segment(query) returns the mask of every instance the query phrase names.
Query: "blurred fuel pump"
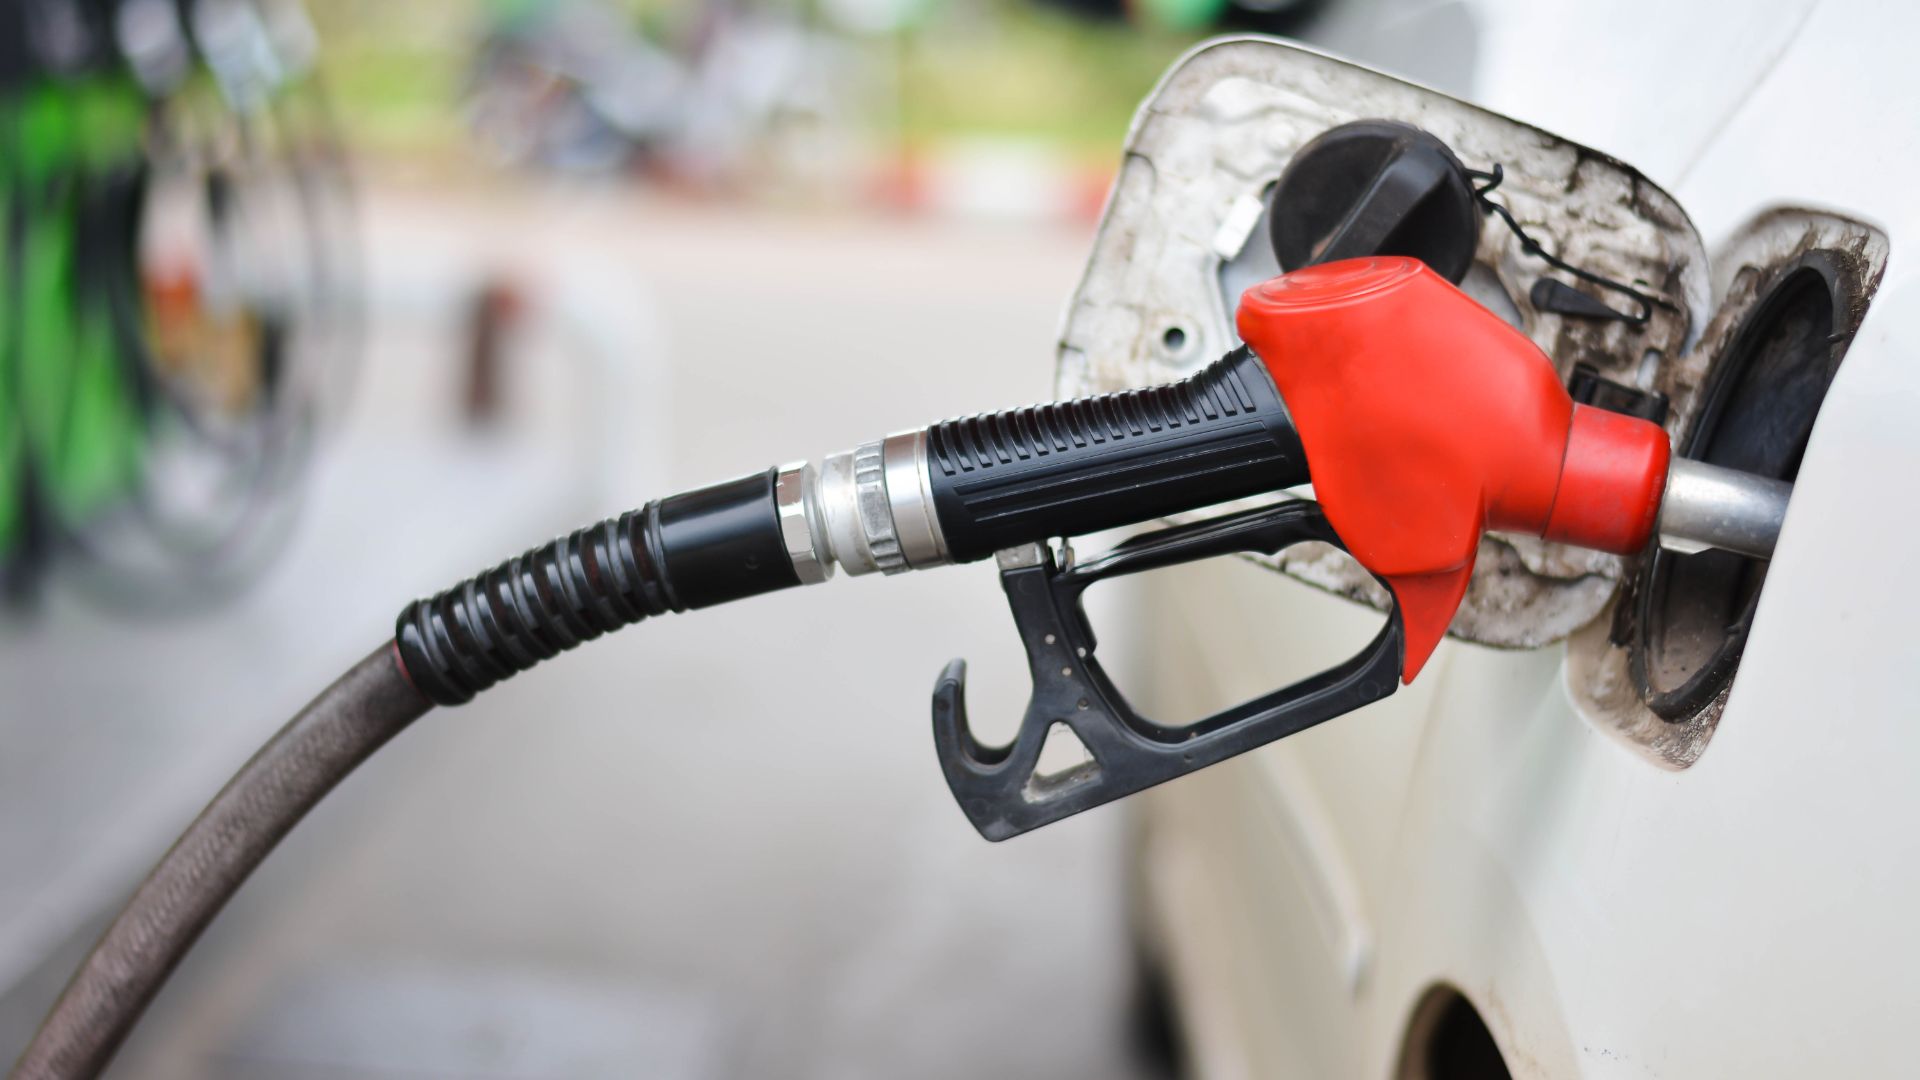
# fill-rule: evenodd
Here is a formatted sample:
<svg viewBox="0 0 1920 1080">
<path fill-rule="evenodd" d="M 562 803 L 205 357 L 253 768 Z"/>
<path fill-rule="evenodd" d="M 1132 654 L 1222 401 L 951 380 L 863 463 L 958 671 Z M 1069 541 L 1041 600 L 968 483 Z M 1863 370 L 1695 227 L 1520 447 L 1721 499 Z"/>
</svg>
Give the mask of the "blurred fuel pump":
<svg viewBox="0 0 1920 1080">
<path fill-rule="evenodd" d="M 77 1077 L 97 1074 L 190 943 L 275 842 L 348 771 L 433 705 L 459 705 L 506 678 L 602 634 L 645 619 L 826 581 L 834 574 L 898 573 L 993 557 L 1030 662 L 1034 693 L 1016 738 L 1006 747 L 983 746 L 967 723 L 964 663 L 955 660 L 938 679 L 931 705 L 936 751 L 961 810 L 985 837 L 999 841 L 1217 762 L 1382 699 L 1419 675 L 1463 598 L 1482 533 L 1495 529 L 1613 553 L 1634 553 L 1655 542 L 1769 553 L 1791 490 L 1787 485 L 1671 458 L 1666 431 L 1647 420 L 1574 402 L 1540 347 L 1417 257 L 1387 254 L 1313 262 L 1248 290 L 1236 323 L 1244 345 L 1182 382 L 951 420 L 661 500 L 550 542 L 403 609 L 394 636 L 305 709 L 239 773 L 154 871 L 81 969 L 16 1069 L 17 1077 Z M 1307 540 L 1341 546 L 1392 593 L 1392 612 L 1372 643 L 1340 665 L 1190 725 L 1164 726 L 1137 713 L 1101 667 L 1080 598 L 1094 582 L 1218 555 L 1278 551 Z M 1376 251 L 1433 239 L 1372 195 L 1329 217 L 1313 254 L 1351 247 L 1362 232 Z M 1052 543 L 1312 484 L 1314 495 L 1148 532 L 1084 562 Z M 1400 156 L 1365 189 L 1417 210 L 1449 173 Z M 1035 775 L 1042 746 L 1054 724 L 1071 727 L 1091 759 L 1061 774 Z"/>
</svg>

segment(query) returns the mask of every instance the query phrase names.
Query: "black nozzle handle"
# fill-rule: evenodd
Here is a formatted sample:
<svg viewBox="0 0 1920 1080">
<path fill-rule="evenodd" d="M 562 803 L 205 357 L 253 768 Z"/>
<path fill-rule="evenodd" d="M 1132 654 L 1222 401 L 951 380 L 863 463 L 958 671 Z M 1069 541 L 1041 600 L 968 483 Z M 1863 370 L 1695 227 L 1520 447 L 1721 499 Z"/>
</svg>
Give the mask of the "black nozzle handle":
<svg viewBox="0 0 1920 1080">
<path fill-rule="evenodd" d="M 933 503 L 950 557 L 957 562 L 979 559 L 1001 549 L 1061 536 L 1078 536 L 1302 484 L 1309 479 L 1305 453 L 1287 411 L 1262 361 L 1244 346 L 1187 379 L 1173 383 L 945 421 L 927 429 L 927 469 Z"/>
</svg>

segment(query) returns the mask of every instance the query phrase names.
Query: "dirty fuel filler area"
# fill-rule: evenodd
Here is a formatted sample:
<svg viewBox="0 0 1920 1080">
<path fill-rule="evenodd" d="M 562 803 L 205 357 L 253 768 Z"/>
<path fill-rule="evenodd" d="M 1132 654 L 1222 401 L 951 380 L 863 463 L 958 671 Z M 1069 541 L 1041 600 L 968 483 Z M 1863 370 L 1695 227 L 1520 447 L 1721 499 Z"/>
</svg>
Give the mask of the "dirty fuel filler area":
<svg viewBox="0 0 1920 1080">
<path fill-rule="evenodd" d="M 431 707 L 459 705 L 520 671 L 629 624 L 851 575 L 903 573 L 992 558 L 1030 663 L 1033 696 L 1011 744 L 983 745 L 967 721 L 965 662 L 955 659 L 935 680 L 931 714 L 935 753 L 961 812 L 987 840 L 1003 840 L 1224 760 L 1381 700 L 1418 676 L 1462 603 L 1482 536 L 1491 531 L 1620 555 L 1719 548 L 1762 559 L 1771 554 L 1791 485 L 1677 457 L 1645 395 L 1581 371 L 1569 388 L 1536 342 L 1460 287 L 1488 221 L 1510 231 L 1524 254 L 1586 288 L 1541 275 L 1530 301 L 1565 318 L 1629 324 L 1651 318 L 1663 299 L 1637 283 L 1612 280 L 1548 253 L 1493 196 L 1508 175 L 1499 162 L 1471 169 L 1434 135 L 1393 120 L 1366 120 L 1330 128 L 1298 152 L 1267 195 L 1268 242 L 1280 271 L 1237 297 L 1237 347 L 1179 381 L 945 421 L 657 501 L 534 548 L 400 611 L 394 636 L 304 710 L 236 776 L 147 880 L 75 978 L 13 1075 L 39 1078 L 96 1075 L 197 934 L 284 833 L 352 768 Z M 1308 540 L 1338 546 L 1391 594 L 1391 609 L 1374 640 L 1342 664 L 1191 724 L 1169 726 L 1138 713 L 1103 669 L 1081 599 L 1095 583 L 1221 555 L 1276 554 Z M 1310 485 L 1314 495 L 1148 530 L 1095 557 L 1073 557 L 1068 540 Z M 1040 751 L 1054 725 L 1070 727 L 1090 759 L 1060 774 L 1037 775 Z"/>
</svg>

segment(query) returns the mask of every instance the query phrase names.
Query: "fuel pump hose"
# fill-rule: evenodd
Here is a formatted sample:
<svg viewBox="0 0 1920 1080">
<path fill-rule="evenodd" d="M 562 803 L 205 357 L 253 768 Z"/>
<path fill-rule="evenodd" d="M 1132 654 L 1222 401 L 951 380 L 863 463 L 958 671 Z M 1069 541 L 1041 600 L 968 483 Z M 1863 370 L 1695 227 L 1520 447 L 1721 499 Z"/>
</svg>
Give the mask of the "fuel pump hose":
<svg viewBox="0 0 1920 1080">
<path fill-rule="evenodd" d="M 827 456 L 821 463 L 789 465 L 665 499 L 563 536 L 403 609 L 394 635 L 302 710 L 234 776 L 149 874 L 76 972 L 13 1070 L 15 1080 L 71 1080 L 100 1074 L 181 958 L 257 865 L 319 800 L 374 751 L 436 705 L 460 705 L 505 678 L 605 633 L 647 619 L 829 579 L 836 565 L 850 574 L 891 573 L 983 558 L 1000 547 L 1128 524 L 1306 482 L 1306 461 L 1283 404 L 1259 360 L 1244 348 L 1182 382 L 948 421 Z"/>
<path fill-rule="evenodd" d="M 912 571 L 1001 553 L 1002 584 L 1016 610 L 1073 636 L 1053 602 L 1099 577 L 1271 540 L 1269 526 L 1296 537 L 1310 514 L 1314 538 L 1339 544 L 1391 589 L 1394 607 L 1380 641 L 1402 682 L 1411 682 L 1444 633 L 1468 585 L 1481 536 L 1491 528 L 1624 555 L 1661 543 L 1707 543 L 1752 553 L 1770 553 L 1791 489 L 1693 465 L 1671 470 L 1667 434 L 1656 424 L 1572 403 L 1549 358 L 1522 334 L 1414 259 L 1376 257 L 1307 267 L 1248 290 L 1236 318 L 1244 346 L 1181 382 L 951 420 L 655 502 L 552 541 L 402 610 L 394 637 L 316 699 L 244 766 L 154 869 L 69 983 L 13 1073 L 23 1080 L 72 1080 L 97 1075 L 192 942 L 279 839 L 358 763 L 434 705 L 458 705 L 522 670 L 626 624 L 848 575 Z M 1391 693 L 1365 656 L 1221 715 L 1215 729 L 1153 730 L 1134 717 L 1126 731 L 1102 731 L 1114 774 L 1074 773 L 1062 786 L 985 788 L 961 777 L 984 835 L 1006 836 L 1254 746 Z M 1078 568 L 1059 568 L 1039 545 L 1297 486 L 1313 480 L 1312 509 L 1281 507 L 1173 529 Z M 1075 662 L 1043 664 L 1050 689 L 1030 718 L 1123 716 L 1107 684 L 1069 685 L 1079 669 L 1095 667 L 1088 633 Z M 946 754 L 972 737 L 941 730 L 964 710 L 956 675 L 935 691 L 936 750 Z M 1015 802 L 1057 800 L 1025 825 L 993 817 L 993 791 Z M 967 745 L 964 768 L 1004 771 L 1005 753 Z M 1062 648 L 1059 634 L 1042 630 L 1029 651 Z M 1152 768 L 1124 769 L 1128 753 Z"/>
</svg>

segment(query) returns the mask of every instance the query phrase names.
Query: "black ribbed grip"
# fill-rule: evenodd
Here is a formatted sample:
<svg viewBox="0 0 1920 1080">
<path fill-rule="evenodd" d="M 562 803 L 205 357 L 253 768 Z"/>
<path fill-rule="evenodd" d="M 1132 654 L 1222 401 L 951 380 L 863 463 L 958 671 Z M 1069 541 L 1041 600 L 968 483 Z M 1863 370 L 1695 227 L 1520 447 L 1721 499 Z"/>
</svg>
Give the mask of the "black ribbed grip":
<svg viewBox="0 0 1920 1080">
<path fill-rule="evenodd" d="M 956 562 L 979 559 L 999 549 L 1058 536 L 1081 535 L 1301 484 L 1309 479 L 1304 451 L 1285 408 L 1262 362 L 1244 347 L 1182 382 L 946 421 L 928 428 L 929 470 L 935 507 L 947 546 Z"/>
<path fill-rule="evenodd" d="M 605 633 L 663 613 L 703 607 L 799 584 L 781 534 L 774 491 L 776 471 L 771 471 L 660 500 L 547 543 L 429 598 L 408 604 L 397 620 L 396 641 L 405 671 L 416 687 L 438 705 L 462 704 L 503 679 Z"/>
</svg>

